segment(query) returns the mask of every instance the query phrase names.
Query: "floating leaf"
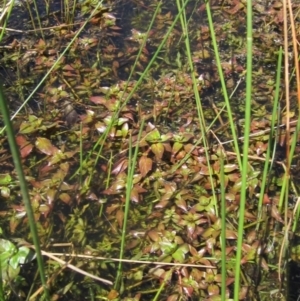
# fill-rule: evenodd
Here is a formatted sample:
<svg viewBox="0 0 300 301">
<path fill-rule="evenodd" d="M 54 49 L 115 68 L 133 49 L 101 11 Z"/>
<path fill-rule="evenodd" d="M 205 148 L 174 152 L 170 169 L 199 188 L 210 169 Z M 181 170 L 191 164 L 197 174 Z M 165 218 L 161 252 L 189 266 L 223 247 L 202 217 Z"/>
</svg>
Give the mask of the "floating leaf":
<svg viewBox="0 0 300 301">
<path fill-rule="evenodd" d="M 35 117 L 37 116 L 30 115 L 28 119 L 28 121 L 24 121 L 20 126 L 20 130 L 19 132 L 23 134 L 27 134 L 35 132 L 39 130 L 41 126 L 42 122 L 43 119 L 39 118 Z"/>
<path fill-rule="evenodd" d="M 156 129 L 153 129 L 148 135 L 147 133 L 146 140 L 147 142 L 154 143 L 159 141 L 160 139 L 160 134 L 158 130 L 159 129 L 154 128 Z"/>
<path fill-rule="evenodd" d="M 149 158 L 145 156 L 147 155 L 143 155 L 139 160 L 139 169 L 142 176 L 145 177 L 147 174 L 152 168 L 153 160 Z"/>
<path fill-rule="evenodd" d="M 157 159 L 157 160 L 161 160 L 162 157 L 164 152 L 164 147 L 162 143 L 154 143 L 156 144 L 152 144 L 151 147 L 152 152 L 154 153 Z"/>
<path fill-rule="evenodd" d="M 28 141 L 26 139 L 23 135 L 19 135 L 16 137 L 16 141 L 17 143 L 20 147 L 20 153 L 22 158 L 24 158 L 28 156 L 31 153 L 34 146 Z"/>
<path fill-rule="evenodd" d="M 35 143 L 35 146 L 43 153 L 47 155 L 51 155 L 55 154 L 58 150 L 55 146 L 52 145 L 51 141 L 46 138 L 38 137 Z"/>
<path fill-rule="evenodd" d="M 12 179 L 10 175 L 8 174 L 0 174 L 0 185 L 7 185 L 11 183 Z"/>
<path fill-rule="evenodd" d="M 228 164 L 224 165 L 224 172 L 227 173 L 231 172 L 238 169 L 238 165 L 236 164 Z"/>
</svg>

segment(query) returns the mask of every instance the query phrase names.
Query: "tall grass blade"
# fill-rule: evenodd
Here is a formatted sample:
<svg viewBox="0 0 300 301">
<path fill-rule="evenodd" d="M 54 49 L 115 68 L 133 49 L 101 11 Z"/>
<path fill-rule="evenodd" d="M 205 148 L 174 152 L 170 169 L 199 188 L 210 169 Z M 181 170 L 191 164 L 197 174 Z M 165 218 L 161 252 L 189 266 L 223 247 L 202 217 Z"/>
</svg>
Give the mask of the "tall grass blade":
<svg viewBox="0 0 300 301">
<path fill-rule="evenodd" d="M 221 300 L 226 300 L 226 278 L 227 274 L 226 261 L 226 213 L 225 184 L 225 179 L 224 164 L 224 160 L 223 149 L 220 149 L 220 177 L 221 199 L 221 238 L 220 236 L 221 244 Z"/>
<path fill-rule="evenodd" d="M 197 86 L 197 81 L 195 76 L 192 58 L 189 37 L 188 32 L 188 28 L 186 16 L 184 8 L 182 1 L 177 0 L 177 6 L 179 11 L 184 11 L 180 15 L 180 19 L 184 38 L 188 62 L 191 72 L 191 76 L 193 84 L 193 90 L 196 102 L 198 117 L 200 126 L 200 130 L 204 147 L 205 154 L 207 162 L 207 165 L 209 172 L 210 183 L 212 191 L 213 202 L 215 209 L 215 213 L 218 217 L 218 212 L 216 195 L 213 180 L 213 171 L 210 162 L 210 157 L 208 151 L 208 144 L 206 136 L 207 136 L 206 126 L 205 119 L 201 102 L 200 97 Z"/>
<path fill-rule="evenodd" d="M 244 223 L 245 209 L 247 194 L 248 158 L 248 154 L 250 135 L 251 112 L 252 92 L 252 49 L 253 45 L 252 30 L 252 1 L 248 0 L 247 3 L 247 65 L 246 88 L 245 117 L 244 142 L 243 148 L 242 169 L 242 181 L 240 201 L 238 231 L 238 235 L 236 257 L 235 275 L 234 292 L 234 301 L 239 301 L 240 283 L 241 264 L 242 250 L 242 246 L 244 235 Z"/>
<path fill-rule="evenodd" d="M 261 209 L 263 204 L 264 194 L 266 190 L 267 181 L 272 168 L 274 162 L 274 158 L 276 151 L 276 142 L 275 123 L 279 121 L 279 108 L 280 110 L 279 101 L 280 80 L 281 78 L 282 56 L 283 52 L 281 47 L 280 47 L 277 66 L 276 83 L 275 93 L 274 100 L 272 115 L 270 130 L 269 138 L 269 142 L 265 159 L 265 163 L 263 173 L 258 206 L 259 211 L 261 214 Z M 271 152 L 273 149 L 272 162 L 268 163 L 271 157 Z"/>
<path fill-rule="evenodd" d="M 215 34 L 214 29 L 212 16 L 209 1 L 206 1 L 206 9 L 209 25 L 212 42 L 215 55 L 216 63 L 219 75 L 225 102 L 227 111 L 228 113 L 228 117 L 232 134 L 235 151 L 237 155 L 237 158 L 240 169 L 242 168 L 242 165 L 240 153 L 238 142 L 238 138 L 235 127 L 233 117 L 232 111 L 228 95 L 225 81 L 222 69 L 220 57 L 219 53 Z"/>
<path fill-rule="evenodd" d="M 3 117 L 6 127 L 7 137 L 10 147 L 14 163 L 18 176 L 23 200 L 28 218 L 31 233 L 36 252 L 38 265 L 40 276 L 41 281 L 44 288 L 44 295 L 48 301 L 49 299 L 49 294 L 46 281 L 45 274 L 43 258 L 42 258 L 39 240 L 38 233 L 32 208 L 27 185 L 25 177 L 23 170 L 18 146 L 15 139 L 15 135 L 10 117 L 9 112 L 4 95 L 2 86 L 0 86 L 0 106 Z"/>
<path fill-rule="evenodd" d="M 133 180 L 135 168 L 137 161 L 138 152 L 139 148 L 139 144 L 142 134 L 144 126 L 144 118 L 141 123 L 139 132 L 137 142 L 133 156 L 132 155 L 132 139 L 130 136 L 129 145 L 129 158 L 128 171 L 126 187 L 126 195 L 124 215 L 123 222 L 121 242 L 119 258 L 121 261 L 124 257 L 126 235 L 130 204 L 131 198 L 131 194 L 133 186 Z M 120 260 L 118 268 L 116 279 L 114 286 L 115 289 L 119 289 L 122 278 L 122 270 L 123 264 Z"/>
<path fill-rule="evenodd" d="M 0 38 L 0 42 L 1 42 L 3 37 L 5 33 L 5 28 L 6 30 L 7 25 L 12 9 L 14 5 L 14 1 L 13 0 L 6 3 L 4 3 L 1 14 L 0 18 L 0 22 L 4 25 L 1 27 Z M 2 22 L 3 20 L 3 24 Z"/>
</svg>

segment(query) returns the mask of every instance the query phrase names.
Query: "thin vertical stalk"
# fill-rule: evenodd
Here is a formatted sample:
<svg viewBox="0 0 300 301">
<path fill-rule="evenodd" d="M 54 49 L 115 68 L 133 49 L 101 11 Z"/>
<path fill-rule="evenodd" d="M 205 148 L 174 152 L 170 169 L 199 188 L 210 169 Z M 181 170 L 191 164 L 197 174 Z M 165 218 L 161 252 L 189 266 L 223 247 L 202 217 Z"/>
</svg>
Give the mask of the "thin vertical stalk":
<svg viewBox="0 0 300 301">
<path fill-rule="evenodd" d="M 14 1 L 13 0 L 7 3 L 2 4 L 3 8 L 2 7 L 2 12 L 3 20 L 2 17 L 0 21 L 4 20 L 0 33 L 0 42 L 1 42 L 6 29 L 7 25 L 12 9 L 14 5 Z"/>
<path fill-rule="evenodd" d="M 226 262 L 226 213 L 225 184 L 224 162 L 224 158 L 223 149 L 220 149 L 220 177 L 221 199 L 221 238 L 220 236 L 221 244 L 221 300 L 226 300 L 226 277 L 227 273 Z"/>
<path fill-rule="evenodd" d="M 214 29 L 211 11 L 209 1 L 206 1 L 206 10 L 208 18 L 209 25 L 211 37 L 215 55 L 216 63 L 219 75 L 225 102 L 232 134 L 235 151 L 237 155 L 237 158 L 240 169 L 242 168 L 242 164 L 241 159 L 237 135 L 233 118 L 233 116 L 229 99 L 226 86 L 225 80 L 223 74 L 220 57 L 218 50 L 218 48 L 215 34 Z"/>
<path fill-rule="evenodd" d="M 275 123 L 280 121 L 277 117 L 278 113 L 280 82 L 281 75 L 282 59 L 282 47 L 280 47 L 277 66 L 275 95 L 274 99 L 272 116 L 270 129 L 269 140 L 265 161 L 264 168 L 260 190 L 260 194 L 258 206 L 259 212 L 261 212 L 262 205 L 263 203 L 264 193 L 266 189 L 267 179 L 268 179 L 268 175 L 272 167 L 274 161 L 274 157 L 276 149 L 275 150 L 276 145 L 275 136 Z M 273 148 L 273 155 L 272 157 L 273 159 L 271 164 L 269 164 L 269 160 L 271 156 L 271 151 Z M 274 141 L 273 143 L 271 142 Z"/>
<path fill-rule="evenodd" d="M 180 0 L 177 0 L 178 11 L 184 11 L 180 15 L 180 19 L 184 38 L 187 55 L 188 62 L 191 72 L 191 76 L 193 84 L 193 90 L 195 98 L 197 110 L 198 117 L 200 126 L 200 130 L 204 147 L 205 155 L 207 162 L 207 166 L 209 171 L 209 175 L 212 192 L 213 201 L 216 217 L 219 213 L 217 206 L 217 202 L 214 184 L 213 177 L 213 171 L 210 162 L 210 156 L 208 150 L 207 134 L 205 120 L 203 110 L 197 85 L 191 53 L 186 16 L 184 8 L 184 2 L 180 3 Z"/>
<path fill-rule="evenodd" d="M 132 137 L 130 137 L 129 142 L 129 146 L 128 171 L 126 187 L 126 193 L 125 206 L 123 223 L 120 250 L 119 257 L 120 261 L 118 267 L 116 279 L 114 286 L 115 289 L 119 289 L 122 277 L 122 273 L 123 265 L 122 259 L 124 258 L 125 243 L 127 227 L 130 205 L 130 201 L 131 193 L 133 186 L 133 181 L 134 173 L 138 155 L 139 145 L 144 126 L 144 119 L 142 119 L 136 145 L 134 153 L 132 157 Z"/>
<path fill-rule="evenodd" d="M 246 88 L 245 118 L 244 143 L 243 149 L 242 168 L 242 181 L 240 203 L 239 213 L 238 234 L 236 257 L 235 275 L 234 294 L 234 301 L 239 301 L 240 284 L 240 280 L 242 249 L 242 245 L 244 234 L 244 222 L 245 208 L 247 193 L 248 154 L 250 135 L 251 111 L 252 84 L 252 47 L 253 42 L 252 33 L 252 1 L 248 0 L 247 3 L 247 65 Z"/>
<path fill-rule="evenodd" d="M 42 258 L 39 239 L 33 211 L 31 204 L 30 198 L 26 181 L 24 173 L 22 167 L 20 155 L 18 146 L 15 139 L 15 135 L 12 124 L 10 120 L 10 116 L 8 108 L 4 97 L 3 90 L 2 86 L 0 86 L 0 106 L 3 116 L 4 121 L 6 126 L 7 138 L 9 143 L 12 156 L 19 180 L 20 184 L 21 192 L 27 215 L 29 223 L 31 233 L 36 253 L 40 277 L 44 290 L 44 295 L 46 298 L 46 300 L 49 300 L 49 294 L 46 281 L 45 274 L 43 258 Z"/>
</svg>

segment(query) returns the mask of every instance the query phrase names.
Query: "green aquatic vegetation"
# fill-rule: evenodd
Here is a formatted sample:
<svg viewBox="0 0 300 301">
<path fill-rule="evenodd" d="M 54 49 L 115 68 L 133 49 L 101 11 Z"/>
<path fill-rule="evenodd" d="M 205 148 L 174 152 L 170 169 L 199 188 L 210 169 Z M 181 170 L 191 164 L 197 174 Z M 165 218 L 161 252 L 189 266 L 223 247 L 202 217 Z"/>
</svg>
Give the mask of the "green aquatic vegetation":
<svg viewBox="0 0 300 301">
<path fill-rule="evenodd" d="M 271 3 L 268 11 L 257 3 L 253 6 L 256 24 L 253 39 L 253 72 L 246 71 L 245 4 L 215 1 L 209 14 L 208 3 L 147 1 L 142 2 L 110 1 L 64 3 L 63 12 L 52 11 L 51 3 L 41 20 L 47 20 L 49 28 L 42 28 L 44 36 L 28 31 L 24 40 L 8 35 L 0 57 L 6 94 L 9 101 L 16 139 L 42 249 L 69 262 L 81 271 L 67 269 L 68 264 L 44 258 L 51 298 L 76 299 L 83 295 L 88 299 L 125 300 L 184 300 L 189 299 L 230 300 L 247 296 L 252 300 L 261 299 L 272 282 L 285 289 L 285 283 L 276 279 L 283 251 L 279 247 L 286 244 L 287 233 L 297 233 L 296 211 L 298 157 L 293 155 L 288 159 L 295 167 L 291 168 L 291 189 L 287 186 L 285 148 L 290 145 L 293 154 L 298 138 L 297 110 L 292 106 L 292 112 L 285 112 L 283 101 L 278 105 L 280 83 L 282 76 L 279 62 L 276 81 L 274 76 L 278 47 L 282 39 L 279 16 L 280 4 Z M 2 134 L 0 142 L 1 231 L 4 238 L 14 245 L 12 236 L 31 241 L 27 215 L 20 192 L 20 183 L 16 177 L 7 144 L 7 137 Z M 20 279 L 27 276 L 37 291 L 41 283 L 17 263 L 18 275 L 10 281 L 23 294 L 30 294 Z M 249 92 L 244 92 L 248 73 L 252 74 L 252 100 L 249 108 Z M 235 273 L 241 276 L 239 293 L 234 292 Z M 105 274 L 109 280 L 105 284 L 89 278 Z M 291 247 L 292 259 L 297 260 L 297 245 Z M 289 142 L 285 121 L 291 118 Z M 6 282 L 5 287 L 13 297 L 13 289 Z M 33 260 L 29 265 L 34 272 L 37 266 Z M 36 20 L 31 20 L 28 26 L 37 26 Z M 290 198 L 283 199 L 288 190 Z M 252 115 L 245 119 L 244 113 Z"/>
</svg>

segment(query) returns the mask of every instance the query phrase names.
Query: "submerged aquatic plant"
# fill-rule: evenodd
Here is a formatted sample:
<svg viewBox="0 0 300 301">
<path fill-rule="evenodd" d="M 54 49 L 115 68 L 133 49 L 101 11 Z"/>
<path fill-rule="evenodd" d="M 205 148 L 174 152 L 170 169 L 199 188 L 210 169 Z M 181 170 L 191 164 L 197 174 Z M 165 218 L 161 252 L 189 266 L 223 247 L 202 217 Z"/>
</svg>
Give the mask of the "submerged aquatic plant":
<svg viewBox="0 0 300 301">
<path fill-rule="evenodd" d="M 32 36 L 28 30 L 26 40 L 7 38 L 0 59 L 8 75 L 5 79 L 5 92 L 8 98 L 18 146 L 43 255 L 47 256 L 44 265 L 52 299 L 104 298 L 112 300 L 170 300 L 201 299 L 210 300 L 241 299 L 247 296 L 253 300 L 273 297 L 273 291 L 282 285 L 282 295 L 288 289 L 282 278 L 274 281 L 280 271 L 289 233 L 297 233 L 298 204 L 293 198 L 297 198 L 297 156 L 293 155 L 300 134 L 296 105 L 288 111 L 279 106 L 281 75 L 281 65 L 277 53 L 282 40 L 281 29 L 282 6 L 274 1 L 267 10 L 258 3 L 253 3 L 254 25 L 252 55 L 246 56 L 245 28 L 246 6 L 240 2 L 193 3 L 180 1 L 172 3 L 152 1 L 136 2 L 85 1 L 76 3 L 71 7 L 65 2 L 63 14 L 58 14 L 49 3 L 46 19 L 51 28 L 43 28 L 42 22 Z M 10 247 L 2 266 L 7 267 L 11 259 L 16 272 L 3 286 L 8 293 L 4 296 L 13 300 L 14 291 L 33 298 L 39 294 L 40 281 L 34 277 L 35 261 L 20 268 L 19 252 L 24 242 L 17 246 L 12 238 L 19 237 L 31 242 L 27 217 L 13 163 L 7 147 L 7 136 L 2 136 L 0 145 L 1 163 L 0 188 L 3 241 Z M 33 282 L 34 293 L 29 293 L 24 280 Z M 252 59 L 253 71 L 246 70 L 245 59 Z M 297 246 L 291 247 L 293 260 L 297 261 Z M 34 17 L 27 25 L 38 27 Z M 253 87 L 249 78 L 244 82 L 244 75 L 252 76 Z M 291 101 L 296 104 L 295 95 L 291 95 Z M 277 78 L 273 76 L 277 64 Z"/>
</svg>

